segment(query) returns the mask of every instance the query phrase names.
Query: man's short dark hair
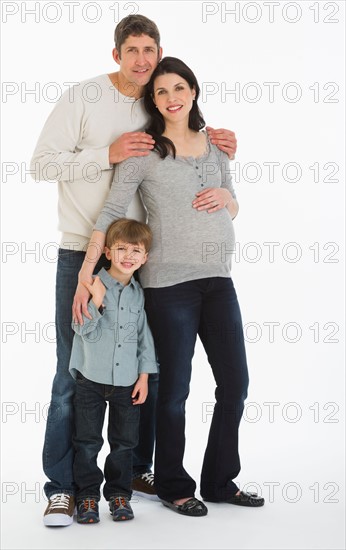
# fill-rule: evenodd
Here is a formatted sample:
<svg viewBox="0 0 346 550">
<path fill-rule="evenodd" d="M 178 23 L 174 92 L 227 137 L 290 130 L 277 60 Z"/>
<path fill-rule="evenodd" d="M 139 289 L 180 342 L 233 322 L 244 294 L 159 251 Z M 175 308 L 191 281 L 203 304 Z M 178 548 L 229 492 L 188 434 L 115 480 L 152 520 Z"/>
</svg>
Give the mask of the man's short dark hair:
<svg viewBox="0 0 346 550">
<path fill-rule="evenodd" d="M 142 15 L 137 14 L 135 15 L 129 15 L 121 20 L 116 27 L 114 35 L 115 47 L 118 51 L 120 57 L 121 51 L 121 46 L 130 35 L 136 36 L 147 35 L 152 38 L 153 38 L 156 43 L 158 50 L 160 47 L 160 34 L 157 25 L 150 19 Z"/>
</svg>

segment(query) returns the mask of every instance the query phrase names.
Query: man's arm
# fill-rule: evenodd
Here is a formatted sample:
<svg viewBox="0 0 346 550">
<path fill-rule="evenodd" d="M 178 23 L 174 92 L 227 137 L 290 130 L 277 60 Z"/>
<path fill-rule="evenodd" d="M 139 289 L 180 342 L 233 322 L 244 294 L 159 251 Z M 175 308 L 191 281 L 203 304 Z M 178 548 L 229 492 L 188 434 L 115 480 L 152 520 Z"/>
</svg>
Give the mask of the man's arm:
<svg viewBox="0 0 346 550">
<path fill-rule="evenodd" d="M 153 147 L 154 139 L 144 132 L 133 132 L 125 133 L 112 143 L 91 148 L 77 149 L 82 140 L 85 121 L 85 107 L 82 99 L 76 90 L 72 95 L 68 89 L 51 112 L 42 130 L 31 161 L 31 169 L 33 178 L 37 181 L 65 181 L 72 182 L 85 178 L 85 167 L 88 166 L 88 178 L 97 178 L 101 170 L 108 170 L 113 169 L 113 163 L 120 162 L 132 156 L 147 156 Z"/>
<path fill-rule="evenodd" d="M 96 148 L 88 148 L 78 151 L 78 146 L 81 142 L 84 123 L 84 106 L 81 98 L 77 92 L 73 93 L 73 102 L 70 96 L 69 90 L 67 90 L 51 112 L 40 134 L 31 162 L 31 169 L 33 173 L 33 178 L 37 181 L 68 181 L 72 182 L 83 178 L 83 171 L 88 163 L 88 177 L 94 177 L 101 170 L 111 169 L 109 159 L 108 146 Z"/>
</svg>

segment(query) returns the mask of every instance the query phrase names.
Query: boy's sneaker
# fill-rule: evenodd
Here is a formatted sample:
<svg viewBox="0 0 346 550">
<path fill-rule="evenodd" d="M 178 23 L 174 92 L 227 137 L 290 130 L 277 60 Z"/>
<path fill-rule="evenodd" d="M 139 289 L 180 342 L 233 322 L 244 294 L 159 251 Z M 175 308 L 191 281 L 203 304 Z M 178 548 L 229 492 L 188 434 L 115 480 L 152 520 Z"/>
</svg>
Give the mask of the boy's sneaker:
<svg viewBox="0 0 346 550">
<path fill-rule="evenodd" d="M 136 477 L 132 480 L 132 489 L 136 495 L 140 495 L 153 500 L 159 500 L 156 493 L 154 485 L 154 474 L 151 472 L 147 472 L 142 474 L 141 474 Z"/>
<path fill-rule="evenodd" d="M 75 505 L 75 497 L 64 493 L 58 493 L 50 496 L 47 507 L 45 511 L 43 520 L 45 526 L 67 526 L 73 523 L 73 517 Z"/>
<path fill-rule="evenodd" d="M 110 498 L 109 503 L 110 512 L 114 521 L 120 521 L 129 520 L 134 518 L 134 514 L 129 501 L 129 498 L 122 495 L 118 495 Z"/>
<path fill-rule="evenodd" d="M 99 515 L 99 511 L 98 502 L 94 499 L 90 498 L 86 498 L 77 502 L 77 522 L 83 524 L 94 523 L 98 523 L 100 520 Z"/>
</svg>

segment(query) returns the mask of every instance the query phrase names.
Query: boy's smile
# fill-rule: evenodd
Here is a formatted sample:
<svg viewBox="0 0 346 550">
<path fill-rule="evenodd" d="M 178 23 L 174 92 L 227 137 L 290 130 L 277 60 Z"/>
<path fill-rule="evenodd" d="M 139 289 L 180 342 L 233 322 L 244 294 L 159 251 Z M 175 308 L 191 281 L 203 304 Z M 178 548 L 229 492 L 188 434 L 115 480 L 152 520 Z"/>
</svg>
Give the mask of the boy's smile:
<svg viewBox="0 0 346 550">
<path fill-rule="evenodd" d="M 109 274 L 115 278 L 120 282 L 126 285 L 135 271 L 141 267 L 147 260 L 147 253 L 144 247 L 141 243 L 137 244 L 134 244 L 118 241 L 112 245 L 111 249 L 105 248 L 106 257 L 111 261 L 111 266 L 109 272 Z"/>
</svg>

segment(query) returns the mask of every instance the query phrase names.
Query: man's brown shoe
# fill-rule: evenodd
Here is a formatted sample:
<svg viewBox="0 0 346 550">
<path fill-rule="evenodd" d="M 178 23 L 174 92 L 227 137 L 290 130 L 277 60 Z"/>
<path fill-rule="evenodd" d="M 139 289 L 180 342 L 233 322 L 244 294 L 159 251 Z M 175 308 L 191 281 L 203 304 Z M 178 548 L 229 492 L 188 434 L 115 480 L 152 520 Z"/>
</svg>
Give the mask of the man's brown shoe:
<svg viewBox="0 0 346 550">
<path fill-rule="evenodd" d="M 132 488 L 134 495 L 138 495 L 143 496 L 152 500 L 160 500 L 157 496 L 156 491 L 154 485 L 154 474 L 151 472 L 147 472 L 135 477 L 132 481 Z"/>
<path fill-rule="evenodd" d="M 48 505 L 45 511 L 43 521 L 46 526 L 67 526 L 73 523 L 73 517 L 75 506 L 75 497 L 64 493 L 59 493 L 50 496 L 49 500 Z"/>
</svg>

